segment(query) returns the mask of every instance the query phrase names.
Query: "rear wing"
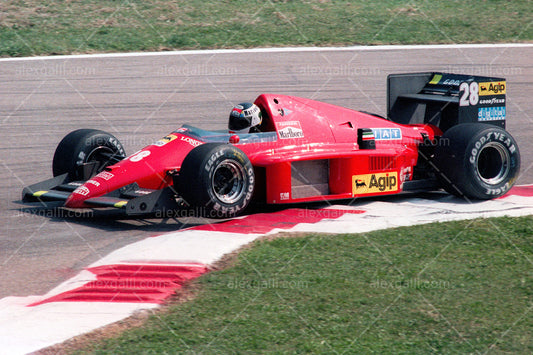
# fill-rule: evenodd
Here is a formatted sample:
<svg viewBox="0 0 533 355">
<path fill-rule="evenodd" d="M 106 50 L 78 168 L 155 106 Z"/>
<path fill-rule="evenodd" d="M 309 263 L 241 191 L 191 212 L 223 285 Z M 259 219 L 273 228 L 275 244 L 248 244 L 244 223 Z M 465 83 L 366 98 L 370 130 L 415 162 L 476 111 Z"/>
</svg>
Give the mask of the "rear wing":
<svg viewBox="0 0 533 355">
<path fill-rule="evenodd" d="M 505 128 L 506 112 L 506 83 L 504 78 L 489 77 L 444 73 L 433 72 L 427 73 L 392 74 L 387 77 L 387 117 L 392 121 L 403 124 L 424 123 L 437 125 L 443 132 L 456 124 L 477 122 L 493 124 L 500 127 Z"/>
</svg>

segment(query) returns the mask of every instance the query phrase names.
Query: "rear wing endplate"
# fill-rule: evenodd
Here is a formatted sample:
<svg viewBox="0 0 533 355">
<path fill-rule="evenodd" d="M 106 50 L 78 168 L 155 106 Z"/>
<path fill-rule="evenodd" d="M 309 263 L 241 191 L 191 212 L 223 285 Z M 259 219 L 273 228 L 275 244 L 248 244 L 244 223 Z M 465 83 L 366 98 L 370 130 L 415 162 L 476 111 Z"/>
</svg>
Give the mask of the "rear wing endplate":
<svg viewBox="0 0 533 355">
<path fill-rule="evenodd" d="M 463 123 L 490 123 L 505 129 L 506 111 L 506 82 L 504 78 L 489 77 L 433 72 L 423 73 L 392 74 L 387 77 L 387 117 L 392 121 L 403 124 L 424 123 L 436 125 L 444 131 L 455 125 Z"/>
</svg>

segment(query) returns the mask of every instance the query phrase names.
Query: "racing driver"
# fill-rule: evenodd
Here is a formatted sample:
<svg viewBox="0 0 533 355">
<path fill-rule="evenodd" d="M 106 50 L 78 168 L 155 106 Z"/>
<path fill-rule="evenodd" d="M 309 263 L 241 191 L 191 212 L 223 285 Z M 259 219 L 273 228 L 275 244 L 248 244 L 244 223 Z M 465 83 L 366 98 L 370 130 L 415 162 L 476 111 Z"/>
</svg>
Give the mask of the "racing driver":
<svg viewBox="0 0 533 355">
<path fill-rule="evenodd" d="M 252 103 L 245 102 L 234 106 L 230 114 L 229 119 L 228 127 L 231 133 L 256 133 L 260 132 L 259 127 L 262 122 L 262 114 L 260 108 L 256 105 Z"/>
</svg>

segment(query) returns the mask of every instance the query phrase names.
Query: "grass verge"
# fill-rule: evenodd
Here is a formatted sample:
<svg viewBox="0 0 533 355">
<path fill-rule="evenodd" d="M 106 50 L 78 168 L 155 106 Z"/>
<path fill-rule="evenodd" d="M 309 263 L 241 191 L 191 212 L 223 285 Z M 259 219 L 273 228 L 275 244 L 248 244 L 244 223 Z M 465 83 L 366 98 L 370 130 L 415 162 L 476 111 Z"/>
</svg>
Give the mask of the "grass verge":
<svg viewBox="0 0 533 355">
<path fill-rule="evenodd" d="M 452 1 L 448 0 L 428 1 L 423 0 L 349 1 L 317 0 L 302 1 L 258 0 L 214 1 L 192 0 L 167 1 L 157 0 L 97 0 L 77 1 L 3 0 L 0 4 L 0 56 L 24 56 L 44 54 L 59 54 L 118 51 L 146 51 L 175 49 L 307 45 L 399 44 L 430 43 L 509 42 L 533 40 L 533 26 L 531 20 L 531 2 L 526 0 Z"/>
<path fill-rule="evenodd" d="M 143 327 L 126 331 L 117 338 L 109 339 L 86 351 L 98 353 L 257 353 L 264 352 L 287 353 L 313 352 L 328 353 L 472 353 L 492 351 L 499 353 L 533 353 L 532 297 L 533 293 L 533 216 L 518 218 L 500 218 L 432 224 L 352 235 L 320 235 L 259 241 L 236 257 L 231 267 L 204 275 L 194 283 L 198 291 L 193 301 L 170 306 L 166 311 L 152 316 Z"/>
</svg>

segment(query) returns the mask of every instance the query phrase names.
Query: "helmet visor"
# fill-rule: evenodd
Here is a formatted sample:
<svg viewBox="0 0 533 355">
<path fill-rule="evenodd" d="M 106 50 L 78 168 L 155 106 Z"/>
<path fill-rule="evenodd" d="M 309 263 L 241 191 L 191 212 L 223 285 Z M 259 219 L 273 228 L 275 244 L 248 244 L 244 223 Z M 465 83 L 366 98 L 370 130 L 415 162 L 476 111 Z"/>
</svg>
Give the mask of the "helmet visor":
<svg viewBox="0 0 533 355">
<path fill-rule="evenodd" d="M 251 126 L 250 117 L 236 116 L 231 115 L 230 118 L 228 126 L 229 130 L 235 131 L 239 131 L 250 127 Z"/>
</svg>

